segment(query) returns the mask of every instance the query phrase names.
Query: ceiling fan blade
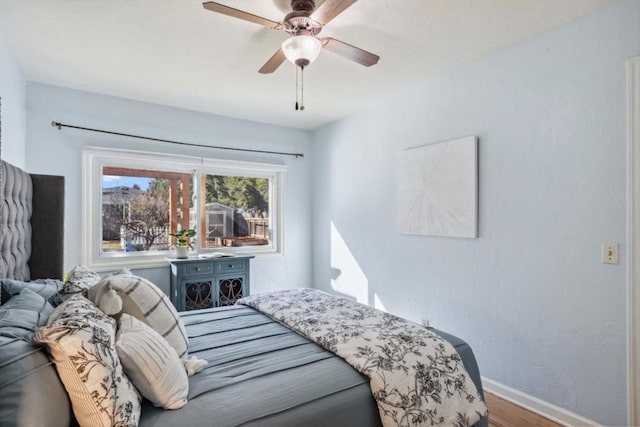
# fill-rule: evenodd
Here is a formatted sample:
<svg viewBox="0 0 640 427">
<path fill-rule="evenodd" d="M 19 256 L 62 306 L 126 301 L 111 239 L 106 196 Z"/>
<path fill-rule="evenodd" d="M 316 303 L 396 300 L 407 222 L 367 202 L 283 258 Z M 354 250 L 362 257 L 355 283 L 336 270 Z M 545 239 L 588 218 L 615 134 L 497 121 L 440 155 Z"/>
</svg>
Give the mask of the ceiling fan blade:
<svg viewBox="0 0 640 427">
<path fill-rule="evenodd" d="M 279 49 L 262 67 L 259 71 L 259 73 L 264 74 L 268 74 L 272 73 L 284 62 L 286 58 L 283 50 Z"/>
<path fill-rule="evenodd" d="M 236 18 L 255 23 L 274 29 L 280 28 L 282 24 L 278 22 L 274 21 L 227 6 L 213 2 L 204 2 L 203 7 L 210 11 L 219 13 Z"/>
<path fill-rule="evenodd" d="M 312 13 L 311 18 L 320 23 L 325 25 L 349 7 L 354 4 L 357 0 L 326 0 Z"/>
<path fill-rule="evenodd" d="M 334 53 L 356 62 L 367 67 L 377 64 L 380 58 L 379 56 L 356 47 L 336 39 L 329 37 L 320 39 L 324 48 Z"/>
</svg>

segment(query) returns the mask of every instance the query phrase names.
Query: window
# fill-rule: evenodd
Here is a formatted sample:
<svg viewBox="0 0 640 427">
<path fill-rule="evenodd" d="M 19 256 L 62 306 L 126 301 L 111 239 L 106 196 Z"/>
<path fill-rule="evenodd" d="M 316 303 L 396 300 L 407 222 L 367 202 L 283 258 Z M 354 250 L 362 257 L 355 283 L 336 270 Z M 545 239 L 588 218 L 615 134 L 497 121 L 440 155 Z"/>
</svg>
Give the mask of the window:
<svg viewBox="0 0 640 427">
<path fill-rule="evenodd" d="M 173 255 L 172 245 L 176 242 L 171 233 L 192 227 L 197 233 L 193 246 L 194 251 L 200 254 L 217 251 L 240 253 L 282 253 L 282 180 L 286 167 L 279 165 L 206 159 L 132 151 L 89 148 L 83 152 L 83 173 L 84 177 L 83 202 L 84 233 L 83 262 L 97 269 L 123 266 L 136 267 L 152 267 L 166 264 L 165 257 Z"/>
</svg>

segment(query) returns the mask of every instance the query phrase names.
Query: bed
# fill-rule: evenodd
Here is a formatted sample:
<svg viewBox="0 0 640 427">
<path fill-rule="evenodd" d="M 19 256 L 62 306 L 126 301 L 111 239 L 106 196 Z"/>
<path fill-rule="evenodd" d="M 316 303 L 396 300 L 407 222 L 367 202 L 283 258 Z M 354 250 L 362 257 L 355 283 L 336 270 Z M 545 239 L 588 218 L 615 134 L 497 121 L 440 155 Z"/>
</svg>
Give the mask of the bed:
<svg viewBox="0 0 640 427">
<path fill-rule="evenodd" d="M 321 345 L 286 326 L 272 314 L 264 314 L 248 304 L 179 313 L 187 334 L 189 354 L 207 361 L 207 367 L 189 378 L 188 404 L 178 410 L 167 410 L 156 407 L 143 399 L 139 426 L 203 425 L 228 426 L 373 426 L 382 425 L 378 397 L 374 398 L 370 378 Z M 1 188 L 3 195 L 0 277 L 31 285 L 35 291 L 60 289 L 62 273 L 62 253 L 64 182 L 63 178 L 29 174 L 3 161 Z M 0 425 L 37 425 L 47 420 L 48 425 L 69 425 L 75 422 L 69 399 L 47 354 L 31 342 L 35 328 L 43 323 L 47 314 L 40 311 L 26 314 L 23 306 L 18 316 L 0 313 Z M 462 340 L 445 332 L 431 329 L 434 334 L 453 346 L 478 394 L 482 397 L 482 386 L 477 364 L 471 348 Z M 36 325 L 30 329 L 6 323 L 9 316 L 14 320 L 20 316 L 33 318 Z M 23 293 L 15 290 L 3 293 L 3 307 Z M 487 416 L 474 423 L 478 427 L 488 426 Z"/>
</svg>

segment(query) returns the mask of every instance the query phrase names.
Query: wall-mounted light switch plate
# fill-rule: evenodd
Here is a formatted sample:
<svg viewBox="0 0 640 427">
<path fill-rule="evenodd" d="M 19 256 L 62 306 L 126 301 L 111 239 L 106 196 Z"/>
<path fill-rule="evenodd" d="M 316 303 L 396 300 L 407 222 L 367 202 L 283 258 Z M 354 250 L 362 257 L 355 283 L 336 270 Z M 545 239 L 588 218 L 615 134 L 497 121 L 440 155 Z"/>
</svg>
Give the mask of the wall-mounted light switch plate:
<svg viewBox="0 0 640 427">
<path fill-rule="evenodd" d="M 619 264 L 619 244 L 615 243 L 604 242 L 602 245 L 602 262 L 606 264 Z"/>
</svg>

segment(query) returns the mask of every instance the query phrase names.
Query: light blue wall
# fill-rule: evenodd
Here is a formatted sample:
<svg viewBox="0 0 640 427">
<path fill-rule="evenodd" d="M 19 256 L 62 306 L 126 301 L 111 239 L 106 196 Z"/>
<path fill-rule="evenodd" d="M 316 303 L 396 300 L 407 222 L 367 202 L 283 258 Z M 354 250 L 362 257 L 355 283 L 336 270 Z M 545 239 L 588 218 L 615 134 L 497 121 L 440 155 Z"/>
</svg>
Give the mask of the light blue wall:
<svg viewBox="0 0 640 427">
<path fill-rule="evenodd" d="M 120 137 L 114 137 L 83 131 L 53 128 L 50 122 L 55 121 L 88 127 L 200 144 L 276 151 L 307 152 L 310 136 L 308 132 L 206 114 L 30 82 L 27 86 L 27 170 L 32 173 L 64 175 L 66 179 L 65 258 L 65 271 L 81 261 L 79 238 L 81 230 L 81 152 L 84 146 L 100 146 L 172 153 L 205 157 L 284 164 L 288 167 L 285 179 L 285 202 L 284 213 L 285 257 L 260 257 L 252 260 L 251 283 L 252 291 L 256 292 L 293 287 L 311 286 L 310 192 L 309 158 L 297 158 L 272 155 L 261 155 L 179 146 Z M 169 284 L 169 271 L 167 267 L 160 269 L 148 269 L 137 272 L 155 282 L 167 292 Z"/>
<path fill-rule="evenodd" d="M 33 83 L 27 84 L 26 160 L 19 124 L 12 139 L 13 162 L 35 173 L 63 174 L 67 177 L 65 263 L 67 270 L 79 262 L 81 148 L 86 145 L 155 150 L 153 143 L 51 128 L 51 120 L 205 144 L 306 152 L 305 159 L 255 156 L 162 146 L 162 151 L 245 160 L 284 162 L 288 165 L 285 214 L 285 258 L 257 258 L 252 265 L 252 287 L 255 292 L 315 284 L 317 288 L 348 294 L 414 320 L 429 319 L 433 325 L 465 338 L 474 348 L 484 376 L 608 425 L 626 425 L 625 164 L 625 60 L 640 53 L 640 1 L 624 0 L 620 4 L 565 27 L 496 54 L 412 90 L 379 107 L 310 133 Z M 395 211 L 396 157 L 401 149 L 467 135 L 479 135 L 480 178 L 479 238 L 473 240 L 398 235 Z M 10 105 L 24 105 L 24 79 L 0 38 L 0 86 L 5 120 L 7 85 L 18 94 Z M 604 240 L 621 243 L 621 266 L 600 264 L 600 245 Z M 139 272 L 167 289 L 169 276 L 165 269 L 150 269 Z M 24 122 L 24 109 L 15 106 L 16 123 Z M 3 157 L 7 142 L 3 120 Z M 13 77 L 4 74 L 7 61 Z"/>
<path fill-rule="evenodd" d="M 25 101 L 26 83 L 22 72 L 12 52 L 0 33 L 0 96 L 2 104 L 1 109 L 2 128 L 1 145 L 1 158 L 19 167 L 25 167 L 25 128 L 26 124 Z"/>
<path fill-rule="evenodd" d="M 625 60 L 640 54 L 640 1 L 627 0 L 577 22 L 505 50 L 422 85 L 374 109 L 337 122 L 314 133 L 313 153 L 313 281 L 318 288 L 353 296 L 414 320 L 429 319 L 432 325 L 465 338 L 476 351 L 482 375 L 606 425 L 626 425 L 626 228 L 626 147 Z M 469 135 L 479 136 L 479 239 L 461 239 L 399 235 L 395 209 L 396 157 L 402 149 Z M 600 262 L 602 241 L 621 243 L 621 265 L 604 265 Z"/>
</svg>

